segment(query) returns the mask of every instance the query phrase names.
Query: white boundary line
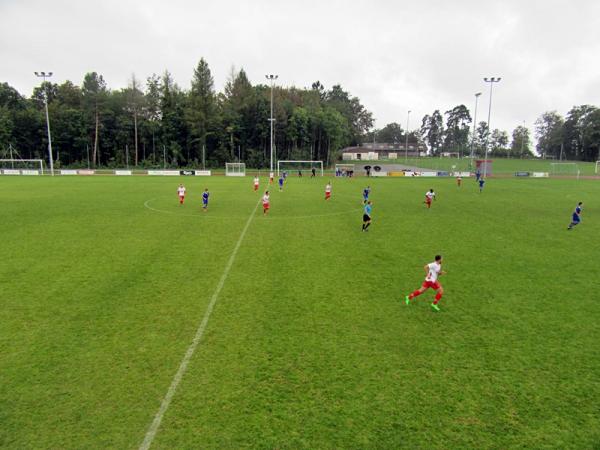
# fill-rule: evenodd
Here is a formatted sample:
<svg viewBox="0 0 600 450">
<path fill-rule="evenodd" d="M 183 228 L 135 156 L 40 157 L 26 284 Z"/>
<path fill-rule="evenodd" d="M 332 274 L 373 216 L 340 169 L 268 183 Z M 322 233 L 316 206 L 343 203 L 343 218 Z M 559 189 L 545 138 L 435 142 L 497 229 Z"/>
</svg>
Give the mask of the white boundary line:
<svg viewBox="0 0 600 450">
<path fill-rule="evenodd" d="M 225 269 L 213 294 L 200 324 L 198 327 L 193 339 L 185 354 L 162 402 L 159 409 L 146 433 L 144 440 L 138 449 L 142 450 L 148 450 L 152 444 L 162 420 L 163 417 L 170 405 L 178 386 L 182 379 L 187 369 L 189 363 L 202 337 L 221 290 L 222 290 L 238 251 L 261 200 L 259 200 L 247 221 L 227 263 Z"/>
</svg>

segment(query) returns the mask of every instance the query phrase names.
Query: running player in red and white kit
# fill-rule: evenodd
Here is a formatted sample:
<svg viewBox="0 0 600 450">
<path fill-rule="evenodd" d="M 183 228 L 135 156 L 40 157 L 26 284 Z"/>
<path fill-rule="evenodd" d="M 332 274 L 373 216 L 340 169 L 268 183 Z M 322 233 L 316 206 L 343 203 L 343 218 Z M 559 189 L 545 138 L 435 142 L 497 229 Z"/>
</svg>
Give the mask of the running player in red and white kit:
<svg viewBox="0 0 600 450">
<path fill-rule="evenodd" d="M 431 206 L 432 200 L 435 200 L 436 195 L 433 189 L 430 189 L 425 195 L 425 202 L 424 202 L 427 206 L 428 210 Z"/>
<path fill-rule="evenodd" d="M 274 180 L 274 172 L 270 172 L 269 177 L 269 184 L 273 184 Z"/>
<path fill-rule="evenodd" d="M 436 291 L 435 299 L 431 306 L 435 311 L 439 311 L 438 304 L 444 292 L 442 287 L 437 278 L 447 272 L 442 271 L 442 255 L 435 255 L 435 261 L 424 266 L 424 269 L 426 273 L 426 277 L 421 288 L 413 292 L 405 297 L 406 304 L 408 305 L 413 298 L 418 296 L 428 289 L 431 288 Z"/>
<path fill-rule="evenodd" d="M 179 197 L 179 201 L 180 205 L 183 205 L 185 196 L 186 189 L 183 184 L 180 184 L 177 190 L 177 193 Z"/>
<path fill-rule="evenodd" d="M 331 193 L 332 187 L 330 182 L 329 181 L 325 188 L 325 200 L 327 200 L 331 198 Z"/>
<path fill-rule="evenodd" d="M 254 181 L 254 191 L 257 191 L 259 188 L 259 177 L 257 176 L 255 176 Z"/>
<path fill-rule="evenodd" d="M 266 215 L 270 207 L 270 202 L 269 204 L 270 198 L 269 191 L 265 191 L 265 193 L 262 198 L 263 210 L 263 215 Z"/>
<path fill-rule="evenodd" d="M 460 186 L 461 188 L 462 178 L 459 174 L 456 179 L 457 185 L 459 188 Z"/>
</svg>

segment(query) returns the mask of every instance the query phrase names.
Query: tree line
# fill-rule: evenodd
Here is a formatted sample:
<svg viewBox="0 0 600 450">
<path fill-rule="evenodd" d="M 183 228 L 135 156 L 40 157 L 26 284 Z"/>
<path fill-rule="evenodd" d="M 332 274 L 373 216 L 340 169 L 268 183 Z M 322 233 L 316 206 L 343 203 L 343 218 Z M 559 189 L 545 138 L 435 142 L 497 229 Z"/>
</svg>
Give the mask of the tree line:
<svg viewBox="0 0 600 450">
<path fill-rule="evenodd" d="M 46 159 L 47 145 L 44 99 L 48 100 L 54 158 L 58 166 L 122 167 L 126 165 L 146 167 L 180 167 L 221 166 L 225 162 L 243 161 L 253 167 L 267 167 L 270 159 L 270 105 L 271 87 L 264 84 L 252 85 L 244 70 L 232 69 L 222 93 L 215 91 L 213 77 L 206 61 L 201 58 L 194 71 L 190 89 L 181 89 L 167 70 L 160 76 L 154 74 L 142 82 L 132 75 L 127 88 L 111 91 L 102 75 L 92 72 L 86 74 L 80 87 L 69 81 L 57 85 L 47 81 L 35 88 L 31 98 L 25 98 L 5 82 L 0 85 L 0 151 L 5 157 L 13 148 L 21 158 Z M 351 145 L 356 145 L 373 125 L 372 114 L 361 104 L 360 100 L 336 84 L 327 90 L 318 80 L 310 88 L 274 87 L 274 143 L 277 159 L 312 159 L 330 162 L 337 159 L 339 149 Z"/>
<path fill-rule="evenodd" d="M 54 157 L 57 166 L 86 167 L 190 167 L 222 167 L 224 162 L 242 161 L 253 167 L 268 167 L 270 154 L 270 104 L 271 86 L 264 84 L 252 85 L 243 69 L 232 69 L 222 92 L 217 92 L 208 63 L 202 58 L 194 69 L 190 89 L 182 89 L 167 70 L 161 76 L 154 74 L 142 81 L 132 76 L 126 89 L 111 90 L 101 74 L 94 72 L 86 73 L 80 87 L 69 80 L 59 85 L 48 81 L 35 88 L 31 97 L 26 98 L 7 83 L 0 83 L 0 157 L 17 156 L 25 159 L 47 159 L 47 141 L 44 102 L 47 98 L 51 125 Z M 274 86 L 274 143 L 276 159 L 299 159 L 322 160 L 328 165 L 339 159 L 342 148 L 372 141 L 403 144 L 407 137 L 400 123 L 390 123 L 380 129 L 374 129 L 373 116 L 358 99 L 337 84 L 327 89 L 318 80 L 308 88 Z M 479 122 L 473 131 L 471 113 L 465 105 L 459 105 L 443 113 L 438 110 L 424 116 L 419 127 L 408 134 L 410 145 L 424 145 L 432 155 L 449 152 L 482 156 L 488 144 L 491 157 L 533 157 L 529 130 L 523 126 L 515 127 L 511 136 L 505 131 L 497 129 L 490 131 L 486 122 Z M 580 160 L 597 160 L 600 140 L 600 109 L 585 105 L 572 108 L 565 119 L 556 112 L 546 112 L 536 121 L 537 152 L 543 156 Z"/>
</svg>

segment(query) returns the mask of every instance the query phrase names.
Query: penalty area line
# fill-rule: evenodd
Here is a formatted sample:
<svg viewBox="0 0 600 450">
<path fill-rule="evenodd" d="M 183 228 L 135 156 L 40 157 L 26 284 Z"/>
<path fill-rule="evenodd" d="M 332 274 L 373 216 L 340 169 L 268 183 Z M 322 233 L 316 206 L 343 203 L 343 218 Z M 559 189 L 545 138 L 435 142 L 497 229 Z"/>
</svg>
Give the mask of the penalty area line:
<svg viewBox="0 0 600 450">
<path fill-rule="evenodd" d="M 161 403 L 160 407 L 147 431 L 139 450 L 148 450 L 152 444 L 165 414 L 186 371 L 190 361 L 194 353 L 200 342 L 219 295 L 224 285 L 242 242 L 258 207 L 260 200 L 259 200 L 247 221 L 239 237 L 228 261 L 221 277 L 208 305 L 201 322 L 198 327 L 191 343 L 188 348 L 170 385 Z"/>
</svg>

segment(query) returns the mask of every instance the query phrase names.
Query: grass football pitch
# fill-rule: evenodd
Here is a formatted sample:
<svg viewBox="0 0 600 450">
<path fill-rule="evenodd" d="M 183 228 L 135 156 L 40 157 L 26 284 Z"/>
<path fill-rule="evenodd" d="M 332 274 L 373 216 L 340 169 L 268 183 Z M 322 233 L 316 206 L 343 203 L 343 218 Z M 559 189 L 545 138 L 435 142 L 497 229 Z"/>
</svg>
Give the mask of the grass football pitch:
<svg viewBox="0 0 600 450">
<path fill-rule="evenodd" d="M 0 448 L 140 448 L 212 299 L 217 302 L 153 439 L 151 448 L 428 448 L 598 448 L 600 444 L 600 272 L 598 257 L 600 183 L 596 180 L 536 179 L 489 179 L 482 195 L 471 178 L 458 189 L 453 179 L 333 179 L 333 199 L 324 201 L 325 178 L 289 178 L 283 193 L 272 187 L 271 212 L 263 218 L 258 194 L 251 190 L 251 178 L 91 177 L 1 177 L 0 182 Z M 405 306 L 403 298 L 423 282 L 423 268 L 438 252 L 444 256 L 444 295 L 437 313 L 430 310 L 431 291 Z M 361 233 L 362 190 L 368 182 L 372 186 L 373 222 L 368 233 Z M 566 229 L 577 201 L 585 201 L 582 223 L 570 232 Z M 439 194 L 430 211 L 423 206 L 424 193 L 432 186 Z M 189 192 L 185 204 L 179 207 L 175 188 L 183 180 Z M 200 195 L 205 186 L 212 192 L 208 212 L 202 213 Z"/>
</svg>

